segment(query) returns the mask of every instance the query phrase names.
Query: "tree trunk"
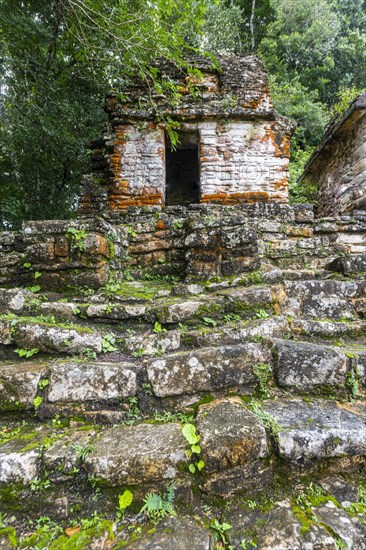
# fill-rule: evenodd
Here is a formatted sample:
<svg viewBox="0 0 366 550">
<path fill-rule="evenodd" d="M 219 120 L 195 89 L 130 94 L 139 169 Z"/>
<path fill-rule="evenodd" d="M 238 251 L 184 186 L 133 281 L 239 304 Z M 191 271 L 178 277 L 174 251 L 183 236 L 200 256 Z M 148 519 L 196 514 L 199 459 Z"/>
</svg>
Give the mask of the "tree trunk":
<svg viewBox="0 0 366 550">
<path fill-rule="evenodd" d="M 255 35 L 254 33 L 255 29 L 254 20 L 255 16 L 256 0 L 252 0 L 252 4 L 250 20 L 250 29 L 252 40 L 252 49 L 254 52 L 255 48 Z"/>
</svg>

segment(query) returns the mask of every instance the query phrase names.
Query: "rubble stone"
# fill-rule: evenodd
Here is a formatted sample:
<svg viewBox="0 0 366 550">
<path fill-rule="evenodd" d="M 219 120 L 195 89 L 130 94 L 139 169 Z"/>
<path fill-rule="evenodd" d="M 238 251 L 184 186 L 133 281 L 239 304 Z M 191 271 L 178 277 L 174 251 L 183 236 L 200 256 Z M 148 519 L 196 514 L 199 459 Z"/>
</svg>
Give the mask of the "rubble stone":
<svg viewBox="0 0 366 550">
<path fill-rule="evenodd" d="M 38 385 L 42 377 L 45 376 L 48 370 L 46 363 L 30 362 L 22 363 L 0 363 L 0 410 L 18 410 L 22 408 L 27 409 L 31 409 L 38 390 Z"/>
<path fill-rule="evenodd" d="M 209 348 L 186 353 L 180 353 L 149 361 L 147 367 L 148 377 L 155 394 L 160 397 L 193 393 L 222 389 L 246 388 L 247 392 L 252 392 L 258 380 L 253 371 L 253 365 L 268 362 L 269 355 L 266 349 L 256 344 L 250 343 L 235 346 L 226 346 L 218 348 Z"/>
<path fill-rule="evenodd" d="M 120 485 L 124 483 L 131 484 L 156 481 L 163 479 L 173 479 L 178 475 L 178 464 L 186 461 L 185 454 L 186 442 L 179 424 L 169 423 L 161 425 L 142 424 L 129 427 L 119 427 L 107 429 L 96 439 L 93 450 L 86 458 L 85 462 L 89 472 L 109 485 Z"/>
<path fill-rule="evenodd" d="M 69 363 L 55 363 L 50 366 L 50 381 L 49 386 L 48 401 L 53 403 L 64 402 L 66 403 L 71 402 L 101 401 L 117 399 L 124 397 L 135 395 L 137 390 L 136 375 L 136 369 L 135 365 L 130 363 L 83 362 Z"/>
<path fill-rule="evenodd" d="M 275 340 L 273 350 L 275 358 L 275 373 L 279 386 L 287 388 L 291 388 L 297 391 L 305 391 L 319 387 L 326 386 L 340 386 L 345 384 L 347 369 L 346 356 L 342 351 L 326 346 L 322 346 L 303 342 L 284 340 Z"/>
<path fill-rule="evenodd" d="M 307 402 L 300 399 L 285 399 L 277 401 L 268 401 L 263 404 L 263 410 L 272 416 L 278 427 L 278 452 L 280 456 L 300 464 L 305 461 L 330 457 L 353 456 L 366 456 L 366 419 L 364 408 L 358 413 L 356 409 L 342 404 L 324 400 L 316 399 Z"/>
<path fill-rule="evenodd" d="M 265 429 L 256 416 L 244 406 L 240 398 L 226 398 L 201 406 L 198 413 L 197 422 L 198 431 L 201 437 L 201 445 L 207 473 L 232 468 L 264 457 L 268 454 L 268 449 Z"/>
</svg>

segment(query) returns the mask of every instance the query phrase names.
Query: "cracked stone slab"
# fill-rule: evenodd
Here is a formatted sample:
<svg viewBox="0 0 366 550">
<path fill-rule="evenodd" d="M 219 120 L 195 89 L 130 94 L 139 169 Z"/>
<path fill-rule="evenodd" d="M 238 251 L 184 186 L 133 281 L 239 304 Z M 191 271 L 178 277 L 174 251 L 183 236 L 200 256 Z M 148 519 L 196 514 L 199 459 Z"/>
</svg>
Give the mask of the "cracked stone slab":
<svg viewBox="0 0 366 550">
<path fill-rule="evenodd" d="M 253 365 L 269 362 L 269 353 L 267 349 L 254 343 L 247 343 L 235 346 L 225 346 L 217 348 L 209 348 L 197 350 L 191 352 L 174 354 L 155 360 L 150 360 L 147 365 L 148 378 L 156 396 L 162 397 L 194 393 L 206 391 L 242 387 L 247 387 L 249 392 L 253 390 L 257 383 L 257 379 L 253 371 Z"/>
<path fill-rule="evenodd" d="M 76 316 L 76 311 L 78 311 L 78 304 L 73 303 L 57 302 L 44 302 L 38 306 L 41 312 L 46 315 L 55 315 L 60 318 L 73 320 Z"/>
<path fill-rule="evenodd" d="M 165 324 L 176 323 L 183 322 L 195 316 L 198 311 L 204 304 L 204 302 L 197 301 L 193 300 L 189 300 L 165 305 L 165 304 L 157 306 L 153 309 L 156 318 L 160 323 Z"/>
<path fill-rule="evenodd" d="M 78 449 L 85 449 L 86 454 L 92 447 L 93 439 L 97 432 L 90 430 L 79 430 L 65 435 L 58 440 L 49 448 L 44 452 L 42 460 L 46 468 L 50 470 L 54 470 L 56 469 L 63 473 L 72 473 L 73 469 L 79 466 L 80 458 L 78 455 Z"/>
<path fill-rule="evenodd" d="M 0 482 L 5 483 L 12 483 L 17 482 L 25 484 L 29 483 L 38 473 L 40 460 L 39 457 L 43 439 L 48 435 L 49 431 L 41 427 L 34 429 L 30 428 L 16 435 L 4 443 L 0 445 Z"/>
<path fill-rule="evenodd" d="M 0 410 L 10 410 L 22 408 L 29 409 L 33 407 L 33 401 L 37 394 L 38 384 L 41 378 L 45 376 L 48 370 L 46 363 L 24 362 L 17 363 L 0 363 Z"/>
<path fill-rule="evenodd" d="M 366 254 L 349 254 L 345 256 L 337 258 L 331 262 L 326 267 L 328 270 L 333 271 L 340 272 L 347 275 L 354 275 L 361 274 L 366 272 Z"/>
<path fill-rule="evenodd" d="M 303 535 L 301 533 L 301 524 L 293 515 L 291 509 L 290 502 L 286 500 L 276 504 L 268 514 L 265 524 L 258 534 L 258 548 L 261 550 L 335 550 L 338 548 L 334 539 L 323 527 L 316 525 L 311 525 L 309 531 Z"/>
<path fill-rule="evenodd" d="M 36 295 L 29 291 L 21 288 L 8 289 L 0 288 L 0 310 L 2 314 L 8 313 L 12 313 L 19 314 L 23 312 L 25 308 L 27 301 L 37 297 Z"/>
<path fill-rule="evenodd" d="M 366 330 L 366 324 L 363 320 L 357 321 L 344 322 L 340 321 L 321 321 L 305 319 L 291 319 L 291 328 L 293 332 L 303 334 L 309 334 L 322 337 L 336 337 L 342 335 L 361 333 Z"/>
<path fill-rule="evenodd" d="M 234 495 L 240 491 L 246 491 L 249 489 L 256 491 L 260 490 L 265 491 L 267 487 L 273 483 L 274 476 L 271 465 L 266 464 L 264 460 L 260 459 L 258 460 L 250 461 L 240 466 L 216 472 L 206 475 L 201 487 L 204 493 L 220 496 L 226 499 Z"/>
<path fill-rule="evenodd" d="M 136 370 L 136 366 L 132 363 L 102 363 L 69 362 L 65 363 L 55 363 L 50 366 L 49 389 L 47 400 L 54 403 L 61 402 L 73 402 L 96 401 L 110 400 L 135 395 L 137 391 Z"/>
<path fill-rule="evenodd" d="M 308 403 L 300 399 L 286 399 L 288 400 L 268 401 L 263 404 L 263 410 L 271 415 L 277 424 L 279 429 L 277 451 L 279 455 L 289 460 L 302 462 L 312 459 L 319 459 L 331 457 L 358 456 L 366 456 L 366 425 L 365 406 L 357 408 L 350 404 L 341 404 L 316 398 Z"/>
<path fill-rule="evenodd" d="M 129 427 L 114 427 L 106 430 L 94 441 L 94 449 L 86 458 L 85 463 L 90 473 L 112 486 L 127 483 L 136 484 L 167 479 L 174 479 L 178 473 L 178 466 L 182 461 L 186 462 L 185 451 L 187 444 L 182 432 L 181 424 L 171 423 L 161 425 L 151 424 L 142 424 Z"/>
<path fill-rule="evenodd" d="M 344 384 L 346 380 L 347 366 L 347 362 L 345 354 L 340 350 L 327 346 L 323 346 L 305 342 L 292 341 L 286 340 L 273 340 L 274 370 L 278 384 L 282 387 L 305 391 L 313 388 L 324 386 L 339 386 Z"/>
<path fill-rule="evenodd" d="M 192 518 L 179 516 L 178 518 L 171 517 L 164 520 L 158 525 L 154 533 L 146 535 L 128 544 L 127 548 L 131 550 L 164 550 L 210 550 L 212 547 L 210 543 L 211 539 L 210 533 L 194 520 Z"/>
<path fill-rule="evenodd" d="M 265 429 L 256 416 L 244 406 L 240 398 L 233 397 L 216 400 L 199 408 L 197 419 L 197 426 L 201 439 L 202 456 L 205 462 L 205 468 L 208 473 L 236 467 L 264 457 L 268 454 L 268 447 Z"/>
<path fill-rule="evenodd" d="M 254 287 L 249 287 L 229 289 L 220 291 L 219 295 L 225 297 L 234 307 L 243 308 L 247 308 L 264 307 L 272 304 L 272 296 L 270 288 L 266 287 L 252 286 Z"/>
<path fill-rule="evenodd" d="M 23 349 L 29 349 L 36 348 L 41 351 L 50 352 L 59 352 L 69 354 L 74 354 L 81 353 L 88 349 L 98 353 L 102 352 L 102 337 L 98 334 L 94 332 L 76 328 L 70 328 L 62 326 L 56 326 L 39 323 L 19 323 L 16 327 L 14 337 L 16 344 Z"/>
<path fill-rule="evenodd" d="M 235 344 L 239 344 L 246 340 L 249 340 L 257 337 L 270 338 L 280 338 L 286 335 L 290 330 L 288 322 L 286 318 L 282 316 L 276 316 L 264 320 L 258 319 L 248 322 L 225 325 L 220 326 L 220 329 L 195 330 L 188 333 L 188 340 L 189 344 L 202 347 L 207 346 L 215 346 Z"/>
<path fill-rule="evenodd" d="M 337 508 L 333 502 L 329 501 L 313 509 L 313 511 L 318 520 L 332 529 L 349 549 L 360 550 L 366 550 L 366 527 L 358 519 L 351 516 L 341 509 Z"/>
<path fill-rule="evenodd" d="M 90 305 L 86 311 L 86 315 L 90 318 L 97 318 L 113 320 L 127 320 L 131 318 L 136 318 L 143 317 L 145 313 L 146 309 L 145 305 L 141 304 L 134 303 L 130 304 L 114 304 Z"/>
<path fill-rule="evenodd" d="M 297 316 L 303 316 L 311 318 L 330 319 L 352 319 L 356 317 L 356 313 L 352 303 L 352 299 L 362 296 L 365 290 L 365 284 L 358 282 L 327 280 L 316 280 L 310 281 L 285 282 L 286 299 L 283 303 L 283 312 Z"/>
<path fill-rule="evenodd" d="M 171 330 L 164 333 L 156 334 L 150 334 L 138 335 L 130 337 L 125 340 L 125 346 L 128 351 L 133 353 L 143 349 L 144 355 L 153 355 L 160 353 L 170 352 L 179 349 L 181 342 L 181 335 L 179 331 Z"/>
</svg>

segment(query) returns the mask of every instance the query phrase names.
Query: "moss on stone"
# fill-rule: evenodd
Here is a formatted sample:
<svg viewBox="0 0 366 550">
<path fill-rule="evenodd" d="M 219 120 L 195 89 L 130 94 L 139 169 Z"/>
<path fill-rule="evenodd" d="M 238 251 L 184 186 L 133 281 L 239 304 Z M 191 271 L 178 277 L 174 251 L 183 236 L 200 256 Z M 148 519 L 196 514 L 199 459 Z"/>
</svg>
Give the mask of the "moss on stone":
<svg viewBox="0 0 366 550">
<path fill-rule="evenodd" d="M 84 550 L 89 547 L 93 540 L 103 536 L 104 533 L 108 532 L 108 538 L 111 542 L 114 538 L 113 529 L 113 521 L 102 520 L 96 524 L 98 525 L 85 529 L 81 529 L 80 532 L 70 537 L 65 534 L 60 536 L 51 543 L 48 550 Z"/>
<path fill-rule="evenodd" d="M 17 442 L 25 444 L 40 435 L 34 430 L 29 431 L 29 426 L 22 426 L 21 428 L 15 429 L 11 432 L 6 434 L 7 435 L 0 440 L 0 447 L 5 444 L 11 441 Z M 24 451 L 22 447 L 20 451 Z"/>
<path fill-rule="evenodd" d="M 7 528 L 0 529 L 0 546 L 2 546 L 1 541 L 5 541 L 9 543 L 12 547 L 16 548 L 18 544 L 17 540 L 16 531 L 13 527 L 5 527 Z M 6 547 L 6 542 L 4 546 Z"/>
</svg>

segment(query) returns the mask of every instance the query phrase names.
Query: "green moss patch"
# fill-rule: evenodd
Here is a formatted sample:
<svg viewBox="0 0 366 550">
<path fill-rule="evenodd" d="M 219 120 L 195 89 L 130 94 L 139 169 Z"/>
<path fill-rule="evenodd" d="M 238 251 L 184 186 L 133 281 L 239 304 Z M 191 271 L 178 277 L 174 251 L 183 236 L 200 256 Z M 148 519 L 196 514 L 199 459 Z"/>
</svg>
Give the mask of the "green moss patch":
<svg viewBox="0 0 366 550">
<path fill-rule="evenodd" d="M 96 539 L 103 536 L 108 531 L 108 539 L 113 541 L 114 537 L 112 528 L 114 522 L 106 520 L 101 520 L 97 525 L 86 529 L 81 529 L 81 531 L 75 535 L 68 537 L 66 534 L 62 535 L 53 541 L 49 547 L 50 550 L 84 550 Z"/>
</svg>

